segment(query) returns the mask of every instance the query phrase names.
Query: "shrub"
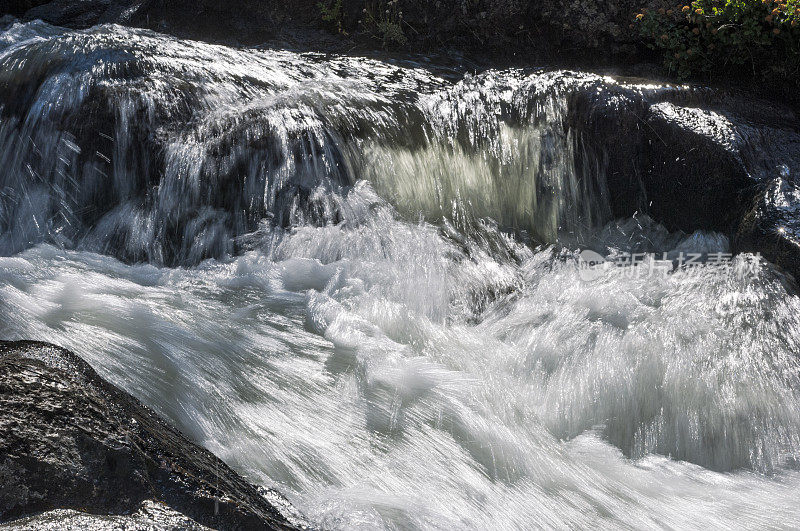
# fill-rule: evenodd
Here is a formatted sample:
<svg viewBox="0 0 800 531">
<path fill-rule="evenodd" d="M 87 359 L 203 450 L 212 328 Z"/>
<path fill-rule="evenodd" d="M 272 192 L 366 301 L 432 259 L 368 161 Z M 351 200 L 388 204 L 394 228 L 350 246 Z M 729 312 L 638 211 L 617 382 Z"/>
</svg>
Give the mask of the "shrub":
<svg viewBox="0 0 800 531">
<path fill-rule="evenodd" d="M 666 68 L 682 78 L 719 73 L 734 68 L 748 67 L 756 77 L 776 76 L 791 80 L 800 74 L 800 0 L 696 0 L 670 9 L 644 10 L 636 14 L 633 25 L 650 48 L 662 51 Z"/>
<path fill-rule="evenodd" d="M 321 19 L 326 23 L 335 28 L 337 32 L 344 33 L 343 26 L 343 21 L 342 0 L 336 0 L 331 4 L 320 2 L 317 5 Z"/>
<path fill-rule="evenodd" d="M 365 31 L 371 34 L 382 41 L 384 48 L 395 46 L 404 46 L 408 43 L 408 39 L 405 34 L 403 28 L 403 13 L 398 4 L 398 0 L 382 0 L 375 2 L 368 2 L 362 13 L 362 19 L 359 21 Z"/>
</svg>

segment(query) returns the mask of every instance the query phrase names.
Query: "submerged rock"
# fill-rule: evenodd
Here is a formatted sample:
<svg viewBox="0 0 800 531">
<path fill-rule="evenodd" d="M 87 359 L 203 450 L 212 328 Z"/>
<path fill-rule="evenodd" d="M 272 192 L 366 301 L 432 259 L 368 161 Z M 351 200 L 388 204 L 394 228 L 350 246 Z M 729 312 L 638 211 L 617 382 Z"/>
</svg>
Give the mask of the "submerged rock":
<svg viewBox="0 0 800 531">
<path fill-rule="evenodd" d="M 0 523 L 50 511 L 60 511 L 76 522 L 105 521 L 101 516 L 80 516 L 76 511 L 93 515 L 106 515 L 108 524 L 120 524 L 119 515 L 129 515 L 133 518 L 156 520 L 162 515 L 166 526 L 204 526 L 229 529 L 292 529 L 305 527 L 296 514 L 283 514 L 292 512 L 288 504 L 276 493 L 262 493 L 207 451 L 193 444 L 135 399 L 99 377 L 89 365 L 69 351 L 47 344 L 31 342 L 0 342 L 0 473 Z M 45 523 L 55 517 L 52 513 L 18 525 L 36 527 L 39 520 Z"/>
</svg>

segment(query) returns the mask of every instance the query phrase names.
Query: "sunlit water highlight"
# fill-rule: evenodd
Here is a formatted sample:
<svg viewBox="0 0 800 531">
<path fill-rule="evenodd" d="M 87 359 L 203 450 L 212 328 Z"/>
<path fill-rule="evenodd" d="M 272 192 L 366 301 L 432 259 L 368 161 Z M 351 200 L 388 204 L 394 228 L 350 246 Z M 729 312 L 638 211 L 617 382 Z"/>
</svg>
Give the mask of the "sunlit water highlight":
<svg viewBox="0 0 800 531">
<path fill-rule="evenodd" d="M 728 241 L 718 233 L 671 234 L 645 217 L 608 223 L 602 181 L 587 184 L 573 164 L 581 144 L 554 134 L 546 123 L 559 119 L 557 101 L 547 97 L 531 122 L 526 111 L 498 121 L 521 95 L 548 81 L 515 73 L 493 73 L 452 86 L 422 70 L 402 70 L 376 62 L 303 60 L 286 52 L 247 52 L 169 40 L 149 33 L 107 27 L 82 45 L 153 56 L 152 94 L 137 84 L 125 97 L 151 98 L 154 115 L 185 112 L 186 91 L 169 110 L 159 76 L 191 77 L 202 70 L 207 93 L 190 102 L 191 132 L 159 130 L 174 117 L 151 120 L 166 139 L 163 180 L 144 200 L 133 187 L 138 163 L 112 168 L 117 206 L 100 215 L 78 216 L 66 189 L 88 194 L 88 172 L 103 168 L 98 161 L 68 164 L 26 181 L 17 174 L 33 167 L 17 123 L 0 122 L 5 161 L 0 270 L 0 338 L 47 340 L 78 352 L 104 376 L 126 389 L 255 483 L 276 488 L 322 529 L 651 527 L 790 528 L 800 522 L 800 358 L 800 301 L 769 266 L 755 274 L 737 274 L 752 257 L 737 256 L 730 271 L 708 266 L 645 277 L 612 267 L 588 282 L 581 277 L 573 250 L 557 245 L 533 246 L 498 230 L 495 221 L 552 243 L 562 230 L 603 251 L 727 251 Z M 26 123 L 56 155 L 39 158 L 39 173 L 55 161 L 79 155 L 64 132 L 37 121 L 56 106 L 33 106 Z M 247 163 L 236 220 L 212 198 L 221 171 L 218 165 Z M 310 215 L 293 195 L 282 199 L 280 187 L 297 180 L 321 206 Z M 91 85 L 109 73 L 94 73 L 60 82 L 59 94 Z M 207 213 L 205 226 L 180 221 L 181 237 L 157 232 L 177 218 L 176 210 L 190 220 Z M 62 46 L 56 33 L 0 54 L 5 65 L 26 46 Z M 34 187 L 41 204 L 25 205 L 13 198 Z M 416 91 L 424 95 L 407 107 L 392 99 Z M 258 144 L 251 135 L 268 130 L 277 143 Z M 109 255 L 150 259 L 151 264 L 126 264 Z M 258 223 L 282 215 L 288 223 Z M 231 132 L 247 120 L 244 136 Z M 130 137 L 120 130 L 116 146 Z M 497 130 L 473 132 L 477 124 Z"/>
</svg>

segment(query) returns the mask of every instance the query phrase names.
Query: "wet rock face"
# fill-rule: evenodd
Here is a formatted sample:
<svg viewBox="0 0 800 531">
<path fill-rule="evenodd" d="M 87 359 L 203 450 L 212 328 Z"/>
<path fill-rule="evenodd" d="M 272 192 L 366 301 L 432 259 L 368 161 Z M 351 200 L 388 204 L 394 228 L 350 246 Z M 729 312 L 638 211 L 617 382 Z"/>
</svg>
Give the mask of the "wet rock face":
<svg viewBox="0 0 800 531">
<path fill-rule="evenodd" d="M 135 399 L 100 378 L 90 366 L 70 352 L 51 345 L 31 342 L 0 342 L 0 475 L 0 523 L 47 511 L 73 509 L 96 515 L 135 515 L 143 512 L 159 514 L 150 500 L 166 504 L 172 523 L 176 518 L 215 528 L 238 529 L 292 529 L 303 526 L 296 516 L 285 517 L 264 495 L 208 452 L 194 445 Z M 276 493 L 267 494 L 286 510 L 288 506 Z"/>
<path fill-rule="evenodd" d="M 9 12 L 29 21 L 39 19 L 54 25 L 78 29 L 84 29 L 100 23 L 116 23 L 167 31 L 176 35 L 230 42 L 257 42 L 271 36 L 276 25 L 274 12 L 279 11 L 284 19 L 292 9 L 282 5 L 273 6 L 259 0 L 243 0 L 235 2 L 218 2 L 214 0 L 63 0 L 40 1 L 31 0 L 27 2 L 17 2 Z M 299 8 L 307 13 L 304 19 L 313 20 L 313 15 L 319 15 L 314 2 L 300 3 Z"/>
<path fill-rule="evenodd" d="M 571 103 L 573 115 L 570 126 L 578 132 L 599 165 L 597 171 L 607 179 L 613 217 L 631 217 L 635 212 L 646 213 L 670 229 L 691 232 L 700 229 L 729 233 L 736 227 L 746 208 L 747 198 L 743 191 L 755 184 L 757 179 L 743 163 L 741 154 L 735 144 L 735 125 L 719 114 L 706 108 L 708 104 L 700 94 L 695 94 L 694 100 L 684 101 L 690 95 L 682 91 L 661 88 L 653 91 L 643 90 L 640 85 L 605 84 L 576 92 Z"/>
<path fill-rule="evenodd" d="M 752 202 L 752 207 L 743 219 L 736 234 L 735 243 L 739 251 L 759 253 L 783 269 L 793 274 L 796 280 L 800 279 L 800 185 L 796 177 L 792 178 L 788 171 L 768 182 L 765 190 L 759 192 Z"/>
<path fill-rule="evenodd" d="M 29 20 L 40 19 L 51 24 L 81 28 L 85 28 L 96 24 L 112 4 L 112 0 L 55 0 L 32 8 L 25 13 L 25 18 Z"/>
<path fill-rule="evenodd" d="M 758 177 L 758 185 L 747 192 L 747 211 L 737 229 L 734 242 L 740 252 L 759 252 L 772 262 L 794 275 L 796 280 L 800 280 L 800 123 L 792 114 L 783 115 L 780 120 L 762 109 L 757 109 L 760 113 L 747 124 L 738 128 L 739 136 L 745 147 L 744 161 Z M 764 121 L 769 121 L 771 125 L 765 126 Z"/>
<path fill-rule="evenodd" d="M 570 127 L 577 132 L 607 184 L 612 215 L 618 218 L 630 217 L 637 212 L 647 214 L 670 229 L 691 232 L 699 229 L 719 231 L 731 237 L 735 252 L 756 252 L 795 276 L 800 276 L 800 120 L 790 109 L 774 104 L 703 88 L 661 87 L 654 89 L 624 82 L 575 88 L 570 96 Z"/>
<path fill-rule="evenodd" d="M 125 261 L 190 266 L 209 258 L 225 259 L 244 250 L 241 242 L 264 227 L 288 229 L 305 224 L 336 224 L 342 221 L 341 202 L 353 184 L 366 179 L 404 215 L 437 223 L 455 200 L 477 218 L 491 217 L 505 229 L 526 231 L 540 241 L 554 244 L 558 237 L 641 212 L 674 231 L 714 230 L 727 234 L 737 250 L 757 252 L 796 275 L 800 272 L 796 232 L 797 177 L 800 173 L 800 122 L 790 109 L 739 94 L 699 87 L 655 85 L 643 79 L 621 80 L 581 72 L 528 70 L 488 71 L 474 76 L 347 57 L 322 58 L 275 51 L 240 50 L 169 38 L 153 32 L 106 25 L 76 33 L 31 25 L 15 25 L 5 40 L 20 43 L 0 59 L 0 253 L 12 254 L 42 242 L 112 255 Z M 464 175 L 475 173 L 482 184 L 474 187 Z"/>
</svg>

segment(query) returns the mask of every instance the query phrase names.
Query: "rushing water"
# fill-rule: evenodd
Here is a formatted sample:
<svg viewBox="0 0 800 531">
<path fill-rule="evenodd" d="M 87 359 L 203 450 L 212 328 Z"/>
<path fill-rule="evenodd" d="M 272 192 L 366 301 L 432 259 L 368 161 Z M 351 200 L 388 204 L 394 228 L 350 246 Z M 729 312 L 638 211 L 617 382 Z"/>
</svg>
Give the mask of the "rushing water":
<svg viewBox="0 0 800 531">
<path fill-rule="evenodd" d="M 770 266 L 752 271 L 752 256 L 737 256 L 727 269 L 707 265 L 647 276 L 631 268 L 600 268 L 590 279 L 576 265 L 575 250 L 583 246 L 609 252 L 726 252 L 728 239 L 712 232 L 670 233 L 645 216 L 612 221 L 602 166 L 565 122 L 564 86 L 616 83 L 586 74 L 510 71 L 468 76 L 424 65 L 222 48 L 111 26 L 71 34 L 39 23 L 8 28 L 0 40 L 0 292 L 0 338 L 48 340 L 79 353 L 103 375 L 139 398 L 252 481 L 281 491 L 318 527 L 340 529 L 599 527 L 791 527 L 800 523 L 800 301 Z"/>
</svg>

